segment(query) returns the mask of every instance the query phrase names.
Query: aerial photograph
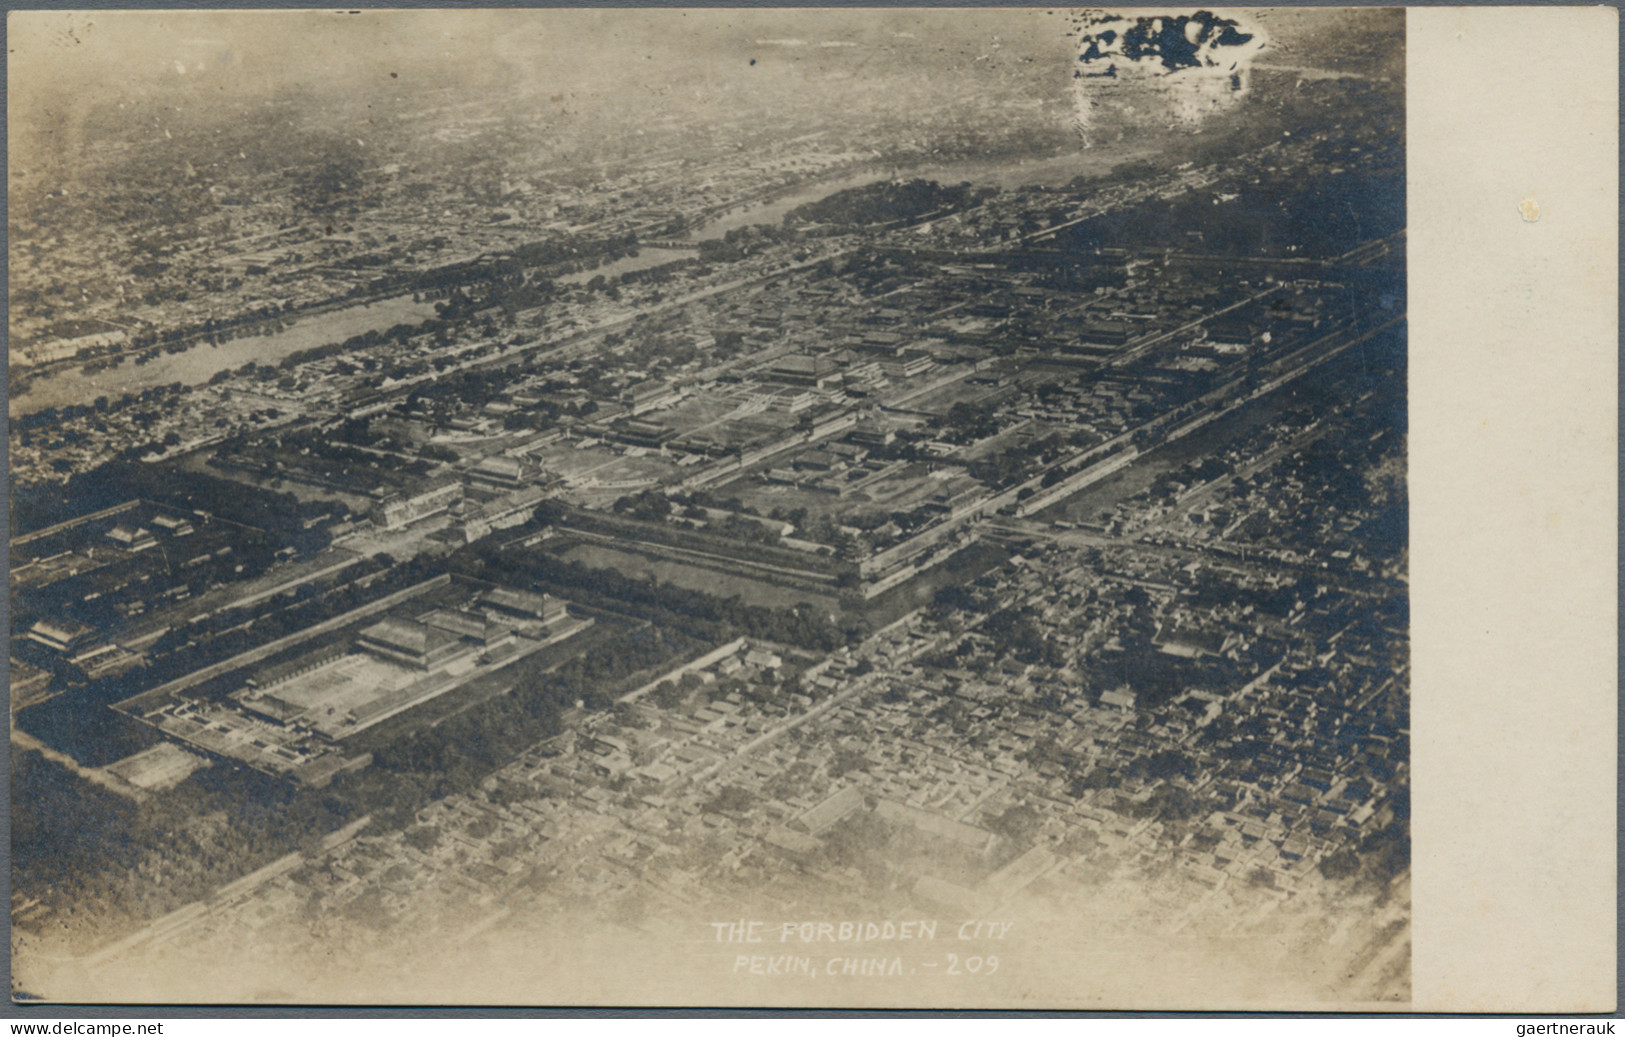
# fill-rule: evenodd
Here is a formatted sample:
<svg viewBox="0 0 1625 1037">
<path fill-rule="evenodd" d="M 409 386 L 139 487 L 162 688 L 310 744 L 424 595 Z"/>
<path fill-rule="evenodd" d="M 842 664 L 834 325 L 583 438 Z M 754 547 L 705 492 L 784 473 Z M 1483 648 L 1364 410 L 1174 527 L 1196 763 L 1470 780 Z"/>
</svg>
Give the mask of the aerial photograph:
<svg viewBox="0 0 1625 1037">
<path fill-rule="evenodd" d="M 8 24 L 11 997 L 73 1003 L 1403 1010 L 1412 1002 L 1404 11 L 1396 8 L 1006 8 L 12 11 Z"/>
</svg>

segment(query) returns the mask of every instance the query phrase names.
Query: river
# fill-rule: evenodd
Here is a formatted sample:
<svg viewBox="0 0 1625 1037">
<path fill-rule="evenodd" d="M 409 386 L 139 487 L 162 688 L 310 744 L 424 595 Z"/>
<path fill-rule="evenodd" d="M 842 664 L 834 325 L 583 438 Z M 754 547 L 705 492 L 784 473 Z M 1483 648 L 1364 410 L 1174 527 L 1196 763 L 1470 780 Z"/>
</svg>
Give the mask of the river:
<svg viewBox="0 0 1625 1037">
<path fill-rule="evenodd" d="M 301 317 L 284 330 L 265 336 L 248 334 L 213 347 L 202 341 L 183 353 L 164 353 L 145 364 L 137 364 L 132 356 L 120 365 L 86 375 L 78 365 L 69 365 L 49 374 L 32 378 L 24 393 L 11 395 L 7 407 L 12 418 L 51 406 L 88 402 L 99 396 L 118 397 L 125 393 L 176 382 L 194 386 L 206 382 L 218 371 L 240 367 L 251 360 L 261 364 L 274 364 L 293 352 L 341 341 L 372 330 L 381 331 L 400 323 L 416 324 L 434 314 L 433 302 L 414 302 L 410 294 Z"/>
</svg>

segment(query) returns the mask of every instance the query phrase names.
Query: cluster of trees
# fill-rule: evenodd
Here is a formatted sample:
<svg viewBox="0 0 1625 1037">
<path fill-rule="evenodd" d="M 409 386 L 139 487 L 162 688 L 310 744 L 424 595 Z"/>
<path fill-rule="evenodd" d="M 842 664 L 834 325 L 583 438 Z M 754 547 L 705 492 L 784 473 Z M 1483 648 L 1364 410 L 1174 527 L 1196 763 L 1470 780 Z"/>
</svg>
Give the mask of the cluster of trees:
<svg viewBox="0 0 1625 1037">
<path fill-rule="evenodd" d="M 388 343 L 404 344 L 415 336 L 434 333 L 444 328 L 447 322 L 434 318 L 427 318 L 416 325 L 399 323 L 384 331 L 372 330 L 348 338 L 343 341 L 296 351 L 284 357 L 279 366 L 284 370 L 290 370 L 306 363 Z"/>
<path fill-rule="evenodd" d="M 368 803 L 382 823 L 392 826 L 409 823 L 414 813 L 430 800 L 473 789 L 480 780 L 534 743 L 561 732 L 562 712 L 573 704 L 536 687 L 492 697 L 432 728 L 423 728 L 374 753 L 374 774 L 347 776 L 333 787 Z"/>
<path fill-rule="evenodd" d="M 1148 498 L 1171 504 L 1187 489 L 1206 483 L 1230 474 L 1234 471 L 1233 465 L 1217 457 L 1206 457 L 1186 464 L 1175 472 L 1164 472 L 1155 477 L 1145 492 Z"/>
<path fill-rule="evenodd" d="M 364 418 L 346 418 L 329 432 L 328 436 L 335 441 L 360 446 L 371 446 L 386 440 L 373 429 L 371 419 Z"/>
<path fill-rule="evenodd" d="M 725 510 L 748 515 L 761 515 L 758 511 L 737 496 L 724 498 L 709 490 L 701 488 L 688 491 L 680 491 L 670 495 L 670 499 L 676 504 Z"/>
<path fill-rule="evenodd" d="M 649 701 L 663 710 L 674 710 L 679 708 L 696 692 L 704 686 L 704 682 L 695 674 L 691 672 L 683 674 L 678 678 L 663 680 L 649 692 Z"/>
<path fill-rule="evenodd" d="M 993 596 L 986 588 L 956 583 L 949 583 L 938 589 L 933 596 L 933 603 L 939 615 L 945 615 L 952 611 L 979 613 L 991 612 L 997 604 Z"/>
<path fill-rule="evenodd" d="M 1203 569 L 1194 575 L 1186 589 L 1189 607 L 1196 610 L 1217 606 L 1240 609 L 1250 605 L 1261 615 L 1285 619 L 1305 593 L 1295 581 L 1275 587 L 1261 585 L 1250 587 L 1240 586 L 1236 581 L 1210 569 Z"/>
<path fill-rule="evenodd" d="M 467 409 L 477 409 L 497 399 L 509 390 L 512 373 L 488 368 L 471 368 L 437 379 L 432 382 L 412 389 L 406 400 L 406 410 L 428 409 L 438 414 L 448 414 Z"/>
<path fill-rule="evenodd" d="M 1029 606 L 1018 610 L 1004 609 L 992 613 L 982 625 L 981 632 L 993 640 L 1005 655 L 1023 663 L 1057 667 L 1065 665 L 1067 658 L 1066 649 L 1046 632 L 1035 611 Z"/>
<path fill-rule="evenodd" d="M 455 463 L 460 460 L 460 454 L 453 448 L 444 445 L 431 443 L 421 446 L 418 450 L 419 456 L 425 460 L 446 463 Z"/>
<path fill-rule="evenodd" d="M 240 769 L 220 764 L 197 772 L 174 789 L 137 805 L 82 781 L 33 750 L 12 756 L 11 860 L 13 888 L 53 907 L 49 923 L 75 953 L 84 953 L 181 906 L 207 896 L 225 884 L 286 854 L 305 847 L 356 817 L 353 807 L 336 796 L 296 790 Z"/>
<path fill-rule="evenodd" d="M 1177 821 L 1187 821 L 1204 816 L 1212 811 L 1213 805 L 1210 801 L 1180 785 L 1165 783 L 1156 787 L 1148 798 L 1141 801 L 1119 796 L 1113 808 L 1116 812 L 1138 820 L 1149 818 Z"/>
<path fill-rule="evenodd" d="M 756 804 L 757 796 L 745 788 L 734 785 L 728 785 L 719 790 L 717 794 L 702 804 L 702 810 L 706 812 L 739 817 L 745 814 Z"/>
<path fill-rule="evenodd" d="M 1323 859 L 1316 868 L 1324 877 L 1334 880 L 1352 879 L 1356 885 L 1370 885 L 1380 891 L 1411 866 L 1411 849 L 1409 827 L 1409 789 L 1403 788 L 1396 791 L 1391 803 L 1394 809 L 1394 818 L 1385 826 L 1361 838 L 1356 845 L 1344 848 Z"/>
<path fill-rule="evenodd" d="M 893 443 L 873 445 L 870 449 L 870 456 L 877 461 L 900 461 L 916 462 L 928 457 L 919 444 L 927 438 L 921 431 L 903 429 L 898 431 Z"/>
<path fill-rule="evenodd" d="M 968 182 L 946 187 L 932 180 L 914 179 L 900 182 L 881 182 L 841 191 L 820 200 L 799 206 L 785 215 L 785 225 L 793 227 L 813 223 L 865 226 L 906 221 L 937 213 L 957 211 L 977 204 L 998 193 L 996 188 L 974 188 Z"/>
<path fill-rule="evenodd" d="M 825 766 L 830 780 L 837 780 L 852 772 L 867 772 L 871 765 L 864 753 L 844 747 L 836 750 Z"/>
<path fill-rule="evenodd" d="M 409 460 L 394 453 L 360 448 L 312 428 L 290 431 L 281 437 L 281 447 L 337 464 L 352 465 L 374 468 L 411 478 L 423 478 L 432 471 L 432 465 L 420 460 Z"/>
<path fill-rule="evenodd" d="M 718 360 L 732 359 L 745 351 L 746 343 L 745 332 L 735 329 L 715 331 L 714 336 L 713 354 Z"/>
<path fill-rule="evenodd" d="M 1127 773 L 1130 778 L 1138 780 L 1150 779 L 1164 781 L 1175 778 L 1192 779 L 1199 773 L 1197 763 L 1188 754 L 1170 747 L 1136 759 L 1130 763 Z"/>
<path fill-rule="evenodd" d="M 567 236 L 556 239 L 523 244 L 510 255 L 488 256 L 418 272 L 407 270 L 378 277 L 352 288 L 351 296 L 381 295 L 410 290 L 428 297 L 443 293 L 447 300 L 436 309 L 447 319 L 467 316 L 476 310 L 499 306 L 511 312 L 541 303 L 552 293 L 553 285 L 545 277 L 529 275 L 528 270 L 542 268 L 550 275 L 584 270 L 635 252 L 636 238 L 588 239 Z M 476 300 L 469 295 L 468 289 L 484 285 L 484 298 Z M 429 241 L 430 248 L 438 241 L 443 248 L 444 239 Z"/>
<path fill-rule="evenodd" d="M 181 382 L 175 382 L 124 394 L 116 399 L 101 395 L 89 404 L 65 404 L 59 407 L 51 406 L 28 414 L 20 415 L 12 419 L 12 432 L 21 434 L 24 445 L 31 442 L 29 434 L 77 419 L 117 413 L 133 406 L 160 404 L 172 397 L 180 396 L 188 390 Z"/>
<path fill-rule="evenodd" d="M 671 500 L 658 488 L 649 488 L 636 494 L 624 496 L 615 501 L 611 509 L 615 514 L 649 522 L 660 522 L 669 517 L 673 509 Z"/>
<path fill-rule="evenodd" d="M 864 541 L 841 527 L 848 524 L 862 529 L 862 518 L 844 522 L 829 514 L 812 515 L 805 506 L 788 509 L 776 506 L 768 511 L 767 519 L 786 522 L 795 526 L 795 537 L 832 547 L 838 557 L 851 561 L 858 561 L 865 549 Z M 885 524 L 883 513 L 869 515 L 870 529 Z M 852 518 L 843 514 L 842 519 Z"/>
<path fill-rule="evenodd" d="M 238 434 L 222 444 L 208 463 L 213 466 L 239 469 L 270 478 L 272 487 L 280 487 L 283 477 L 294 477 L 304 482 L 359 493 L 397 490 L 408 480 L 426 475 L 433 467 L 421 461 L 409 461 L 394 455 L 361 450 L 341 442 L 322 440 L 319 447 L 311 448 L 308 440 L 294 442 L 253 440 Z"/>
<path fill-rule="evenodd" d="M 866 799 L 866 808 L 855 812 L 821 835 L 823 845 L 805 864 L 814 874 L 826 874 L 845 869 L 855 869 L 871 887 L 890 886 L 894 880 L 893 863 L 906 859 L 919 849 L 918 844 L 931 839 L 916 830 L 894 826 L 883 819 L 872 809 L 872 801 Z M 944 852 L 937 867 L 947 869 L 951 858 Z M 944 846 L 932 845 L 933 850 L 944 850 Z"/>
<path fill-rule="evenodd" d="M 779 671 L 777 684 L 771 679 L 748 681 L 726 678 L 707 686 L 695 673 L 684 673 L 680 678 L 664 680 L 649 693 L 647 701 L 661 709 L 676 710 L 690 702 L 695 694 L 705 688 L 706 701 L 716 701 L 735 694 L 766 709 L 787 709 L 792 694 L 802 693 L 815 700 L 826 693 L 815 685 L 802 685 L 800 672 L 793 666 L 787 665 Z"/>
<path fill-rule="evenodd" d="M 295 308 L 291 301 L 285 304 L 265 303 L 229 317 L 210 317 L 197 324 L 163 329 L 150 329 L 139 331 L 130 338 L 127 348 L 130 352 L 153 347 L 187 343 L 193 340 L 205 340 L 213 344 L 232 340 L 242 334 L 270 334 L 284 326 L 280 318 Z M 157 267 L 160 274 L 167 268 L 165 264 L 150 264 Z M 217 286 L 208 290 L 219 291 L 221 287 Z"/>
<path fill-rule="evenodd" d="M 929 275 L 936 269 L 935 262 L 928 253 L 912 249 L 906 251 L 880 246 L 874 249 L 864 248 L 840 259 L 830 261 L 832 271 L 846 280 L 854 281 L 863 286 L 866 294 L 879 283 L 895 282 L 898 278 L 909 280 Z M 823 263 L 818 268 L 822 273 Z"/>
<path fill-rule="evenodd" d="M 777 532 L 762 523 L 741 515 L 730 513 L 717 520 L 713 521 L 710 530 L 732 541 L 751 543 L 767 546 L 777 546 L 781 539 Z M 702 509 L 690 508 L 685 510 L 685 516 L 703 518 L 708 514 Z"/>
<path fill-rule="evenodd" d="M 484 311 L 501 310 L 505 320 L 511 321 L 520 311 L 541 306 L 551 299 L 555 290 L 553 282 L 542 278 L 529 276 L 509 263 L 505 264 L 448 291 L 444 300 L 435 304 L 436 317 L 448 322 L 466 320 Z M 443 332 L 436 330 L 436 342 L 442 346 L 448 343 Z M 487 334 L 495 334 L 488 326 Z"/>
<path fill-rule="evenodd" d="M 961 401 L 955 403 L 946 414 L 932 420 L 931 427 L 941 430 L 942 437 L 952 443 L 963 445 L 994 435 L 999 431 L 999 425 L 994 412 L 995 408 L 990 405 L 978 405 Z"/>
<path fill-rule="evenodd" d="M 671 280 L 684 270 L 699 265 L 701 261 L 691 256 L 684 256 L 664 264 L 639 270 L 625 271 L 618 277 L 621 285 L 646 284 L 662 284 Z"/>
<path fill-rule="evenodd" d="M 521 680 L 509 693 L 492 696 L 429 727 L 423 727 L 375 752 L 373 769 L 342 777 L 333 787 L 388 824 L 408 824 L 416 810 L 430 800 L 474 789 L 485 777 L 534 744 L 563 731 L 563 715 L 579 703 L 594 711 L 610 709 L 613 697 L 634 675 L 665 663 L 692 643 L 680 634 L 647 626 L 616 632 L 615 650 L 580 653 L 552 672 Z"/>
<path fill-rule="evenodd" d="M 706 264 L 736 262 L 769 248 L 783 241 L 795 240 L 796 236 L 793 230 L 764 224 L 731 229 L 720 238 L 706 239 L 699 242 L 699 261 Z"/>
<path fill-rule="evenodd" d="M 692 493 L 672 495 L 671 501 L 687 504 L 679 513 L 686 518 L 711 521 L 713 530 L 731 539 L 772 546 L 780 543 L 781 535 L 768 523 L 781 522 L 793 526 L 796 537 L 832 547 L 843 558 L 856 559 L 862 546 L 858 540 L 841 528 L 841 524 L 828 515 L 811 516 L 805 506 L 789 509 L 774 507 L 764 517 L 757 509 L 744 505 L 737 497 L 722 501 L 703 491 Z M 717 520 L 708 509 L 729 512 Z M 769 522 L 756 522 L 752 518 L 766 518 Z"/>
<path fill-rule="evenodd" d="M 628 333 L 626 341 L 630 348 L 622 360 L 625 365 L 646 370 L 678 367 L 701 357 L 701 352 L 691 335 L 684 334 L 680 331 L 652 330 L 647 323 L 639 324 L 639 333 Z"/>
<path fill-rule="evenodd" d="M 1062 232 L 1065 248 L 1084 251 L 1106 248 L 1188 248 L 1185 232 L 1192 228 L 1202 228 L 1201 252 L 1234 255 L 1283 255 L 1286 244 L 1297 244 L 1301 254 L 1330 258 L 1401 229 L 1404 217 L 1403 171 L 1352 169 L 1344 172 L 1290 181 L 1282 177 L 1258 186 L 1238 179 L 1171 199 L 1156 198 L 1108 212 Z M 1123 166 L 1116 173 L 1121 178 L 1157 179 L 1165 173 L 1155 167 L 1136 169 Z M 1242 198 L 1229 204 L 1214 206 L 1212 193 L 1223 190 L 1239 192 Z"/>
<path fill-rule="evenodd" d="M 446 320 L 460 319 L 480 310 L 510 302 L 514 310 L 536 304 L 551 294 L 552 284 L 544 279 L 527 277 L 527 263 L 515 256 L 483 257 L 418 272 L 409 269 L 384 274 L 353 286 L 347 294 L 352 298 L 375 297 L 411 291 L 417 296 L 432 298 L 442 294 L 446 300 L 436 305 L 437 315 Z M 469 294 L 469 289 L 481 287 L 485 295 L 478 300 Z M 509 301 L 512 292 L 522 293 Z"/>
<path fill-rule="evenodd" d="M 1159 651 L 1146 641 L 1125 652 L 1096 657 L 1089 673 L 1102 689 L 1126 684 L 1135 691 L 1139 708 L 1150 711 L 1171 701 L 1189 688 L 1236 687 L 1247 682 L 1232 660 L 1214 657 L 1198 660 L 1184 658 Z"/>
<path fill-rule="evenodd" d="M 438 267 L 415 274 L 411 286 L 413 290 L 427 293 L 440 292 L 455 295 L 468 284 L 484 282 L 523 281 L 525 265 L 512 257 L 482 257 Z"/>
<path fill-rule="evenodd" d="M 1086 434 L 1078 433 L 1069 436 L 1054 433 L 1024 444 L 1014 444 L 1005 450 L 971 462 L 966 468 L 969 474 L 996 489 L 1005 489 L 1028 478 L 1039 468 L 1059 460 L 1073 444 L 1087 442 Z"/>
<path fill-rule="evenodd" d="M 1008 841 L 1013 849 L 1024 848 L 1033 842 L 1043 825 L 1044 815 L 1032 806 L 1019 802 L 1007 808 L 998 815 L 988 818 L 985 826 Z"/>
<path fill-rule="evenodd" d="M 596 239 L 567 235 L 543 241 L 534 241 L 520 245 L 513 252 L 512 261 L 520 267 L 550 267 L 587 269 L 631 255 L 636 255 L 638 240 L 634 233 L 623 237 Z"/>
</svg>

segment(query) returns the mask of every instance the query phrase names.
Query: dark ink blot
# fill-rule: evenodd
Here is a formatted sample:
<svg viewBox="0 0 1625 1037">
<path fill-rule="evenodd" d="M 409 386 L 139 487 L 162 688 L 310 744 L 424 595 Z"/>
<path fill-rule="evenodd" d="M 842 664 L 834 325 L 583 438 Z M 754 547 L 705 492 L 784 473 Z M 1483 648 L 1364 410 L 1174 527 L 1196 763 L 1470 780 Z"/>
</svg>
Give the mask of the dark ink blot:
<svg viewBox="0 0 1625 1037">
<path fill-rule="evenodd" d="M 1169 73 L 1212 63 L 1200 53 L 1203 47 L 1236 47 L 1244 45 L 1254 38 L 1252 34 L 1239 31 L 1237 22 L 1219 17 L 1205 10 L 1189 16 L 1171 17 L 1140 17 L 1121 34 L 1121 56 L 1133 61 L 1156 59 Z M 1114 30 L 1107 30 L 1094 34 L 1085 35 L 1079 60 L 1087 64 L 1106 57 L 1108 49 L 1119 37 Z M 1188 29 L 1194 25 L 1197 29 L 1187 36 Z"/>
</svg>

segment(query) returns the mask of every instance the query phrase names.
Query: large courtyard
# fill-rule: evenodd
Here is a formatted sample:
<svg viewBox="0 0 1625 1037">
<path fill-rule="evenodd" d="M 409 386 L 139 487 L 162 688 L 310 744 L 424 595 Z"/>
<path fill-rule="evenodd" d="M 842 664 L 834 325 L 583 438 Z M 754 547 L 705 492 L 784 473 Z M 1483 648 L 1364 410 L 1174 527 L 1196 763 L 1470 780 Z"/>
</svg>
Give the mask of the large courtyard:
<svg viewBox="0 0 1625 1037">
<path fill-rule="evenodd" d="M 595 619 L 570 613 L 564 603 L 546 596 L 459 580 L 411 595 L 386 611 L 362 608 L 341 629 L 265 661 L 249 657 L 209 681 L 171 690 L 159 689 L 123 703 L 119 707 L 185 745 L 244 763 L 258 770 L 310 784 L 323 784 L 341 767 L 364 763 L 365 750 L 348 747 L 346 741 L 387 721 L 527 659 L 593 625 Z"/>
</svg>

